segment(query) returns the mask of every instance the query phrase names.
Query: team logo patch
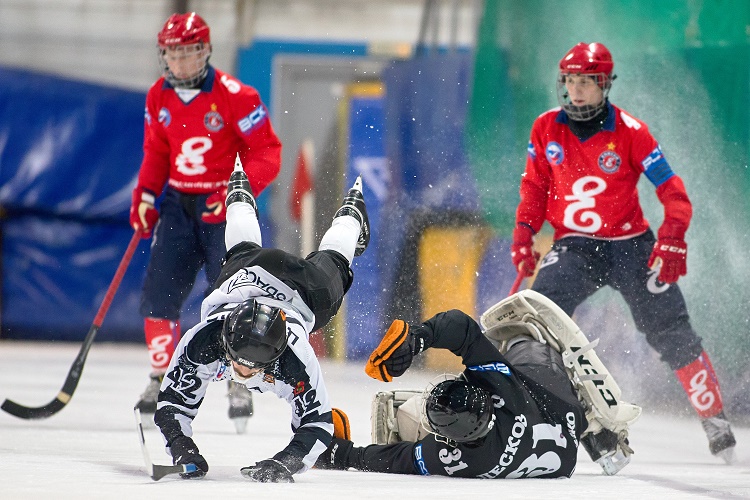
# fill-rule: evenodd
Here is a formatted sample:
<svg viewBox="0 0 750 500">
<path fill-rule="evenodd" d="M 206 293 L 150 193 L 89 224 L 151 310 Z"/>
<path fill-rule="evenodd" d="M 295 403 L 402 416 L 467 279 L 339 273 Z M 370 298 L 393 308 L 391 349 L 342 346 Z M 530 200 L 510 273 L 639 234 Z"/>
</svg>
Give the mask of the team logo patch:
<svg viewBox="0 0 750 500">
<path fill-rule="evenodd" d="M 160 109 L 158 116 L 158 122 L 164 124 L 162 125 L 166 127 L 170 125 L 171 121 L 171 115 L 168 109 L 164 107 Z"/>
<path fill-rule="evenodd" d="M 598 160 L 598 164 L 601 170 L 606 173 L 611 174 L 616 172 L 619 168 L 621 164 L 621 159 L 619 155 L 613 151 L 605 151 L 600 154 Z"/>
<path fill-rule="evenodd" d="M 564 160 L 564 152 L 562 146 L 558 143 L 553 141 L 548 143 L 545 150 L 546 157 L 549 163 L 556 165 L 560 165 Z"/>
<path fill-rule="evenodd" d="M 216 132 L 220 130 L 224 127 L 224 121 L 222 117 L 218 112 L 214 111 L 209 111 L 204 117 L 204 124 L 207 130 L 212 132 Z"/>
<path fill-rule="evenodd" d="M 275 378 L 273 375 L 266 373 L 264 373 L 263 378 L 264 383 L 273 384 L 275 383 Z"/>
<path fill-rule="evenodd" d="M 304 392 L 305 390 L 305 385 L 304 381 L 299 381 L 296 385 L 294 389 L 293 394 L 296 396 Z"/>
</svg>

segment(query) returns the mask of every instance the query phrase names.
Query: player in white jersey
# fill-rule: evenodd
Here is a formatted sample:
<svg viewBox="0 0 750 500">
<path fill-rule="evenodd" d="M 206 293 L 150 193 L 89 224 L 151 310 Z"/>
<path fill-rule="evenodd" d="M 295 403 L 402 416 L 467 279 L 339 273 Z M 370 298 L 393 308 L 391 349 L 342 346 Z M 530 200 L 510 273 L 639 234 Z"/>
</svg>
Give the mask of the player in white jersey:
<svg viewBox="0 0 750 500">
<path fill-rule="evenodd" d="M 350 266 L 354 256 L 362 254 L 369 241 L 369 225 L 359 177 L 336 213 L 330 228 L 323 237 L 318 250 L 303 259 L 277 249 L 262 248 L 256 208 L 247 179 L 238 160 L 229 183 L 227 199 L 226 257 L 214 290 L 203 300 L 200 323 L 185 333 L 175 351 L 160 389 L 155 419 L 175 464 L 196 464 L 197 471 L 181 475 L 185 478 L 203 477 L 210 468 L 192 438 L 192 422 L 198 411 L 210 382 L 230 379 L 243 384 L 252 391 L 271 392 L 288 401 L 293 409 L 292 418 L 293 438 L 287 446 L 272 457 L 240 470 L 244 477 L 259 482 L 293 482 L 292 475 L 306 471 L 331 442 L 333 430 L 331 408 L 319 363 L 309 342 L 310 333 L 325 325 L 336 313 L 354 278 Z"/>
</svg>

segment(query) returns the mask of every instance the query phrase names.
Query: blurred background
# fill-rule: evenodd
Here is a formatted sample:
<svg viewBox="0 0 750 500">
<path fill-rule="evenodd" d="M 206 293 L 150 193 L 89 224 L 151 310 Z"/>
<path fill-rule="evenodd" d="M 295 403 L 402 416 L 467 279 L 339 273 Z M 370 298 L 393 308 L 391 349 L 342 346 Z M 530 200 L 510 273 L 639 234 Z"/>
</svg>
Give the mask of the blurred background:
<svg viewBox="0 0 750 500">
<path fill-rule="evenodd" d="M 745 0 L 577 0 L 195 0 L 0 0 L 0 250 L 1 256 L 0 339 L 81 342 L 89 328 L 132 233 L 127 221 L 130 199 L 142 157 L 143 118 L 146 90 L 159 76 L 155 35 L 172 12 L 196 11 L 209 23 L 213 47 L 212 64 L 258 89 L 283 145 L 281 175 L 259 198 L 264 244 L 304 255 L 314 248 L 355 176 L 362 174 L 374 238 L 367 252 L 354 262 L 355 282 L 335 323 L 313 338 L 319 355 L 352 360 L 365 359 L 393 318 L 418 322 L 442 310 L 457 307 L 475 316 L 507 295 L 515 276 L 508 251 L 531 122 L 556 104 L 555 82 L 558 60 L 576 42 L 603 42 L 613 54 L 617 76 L 610 99 L 647 123 L 675 171 L 683 178 L 695 209 L 689 234 L 688 276 L 680 280 L 694 324 L 721 378 L 730 415 L 750 417 L 750 289 L 750 202 L 750 53 L 750 3 Z M 689 413 L 680 385 L 643 340 L 619 295 L 604 289 L 578 309 L 575 319 L 591 339 L 601 337 L 599 353 L 631 400 Z M 127 272 L 96 341 L 101 342 L 144 342 L 138 304 L 149 248 L 143 240 Z M 649 221 L 656 230 L 663 215 L 652 185 L 643 179 L 641 196 Z M 196 323 L 206 279 L 201 277 L 182 314 L 184 330 Z M 430 354 L 424 366 L 435 370 L 458 369 L 453 359 Z M 541 251 L 551 242 L 547 227 L 536 241 Z"/>
</svg>

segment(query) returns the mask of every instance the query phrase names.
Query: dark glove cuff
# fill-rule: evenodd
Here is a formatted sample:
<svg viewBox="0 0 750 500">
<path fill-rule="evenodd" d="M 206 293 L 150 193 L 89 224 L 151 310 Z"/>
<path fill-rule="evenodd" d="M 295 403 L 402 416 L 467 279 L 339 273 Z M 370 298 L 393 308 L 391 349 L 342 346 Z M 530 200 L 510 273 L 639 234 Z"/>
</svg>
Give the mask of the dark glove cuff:
<svg viewBox="0 0 750 500">
<path fill-rule="evenodd" d="M 301 458 L 294 455 L 287 453 L 281 452 L 274 456 L 271 460 L 275 460 L 285 467 L 290 473 L 290 474 L 294 474 L 303 468 L 304 464 Z"/>
</svg>

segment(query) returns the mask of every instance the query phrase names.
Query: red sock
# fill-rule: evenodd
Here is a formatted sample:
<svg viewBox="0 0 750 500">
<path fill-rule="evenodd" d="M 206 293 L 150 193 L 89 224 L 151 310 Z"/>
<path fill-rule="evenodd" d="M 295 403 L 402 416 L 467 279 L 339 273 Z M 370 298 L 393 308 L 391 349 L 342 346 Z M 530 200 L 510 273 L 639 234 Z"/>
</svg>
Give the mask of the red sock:
<svg viewBox="0 0 750 500">
<path fill-rule="evenodd" d="M 180 324 L 179 320 L 175 321 L 158 318 L 144 318 L 144 326 L 145 338 L 149 353 L 153 373 L 164 373 L 168 366 L 177 344 L 180 338 Z"/>
<path fill-rule="evenodd" d="M 688 365 L 674 371 L 677 376 L 689 398 L 691 404 L 701 418 L 705 418 L 712 417 L 720 413 L 723 409 L 723 405 L 718 380 L 715 373 L 707 353 L 704 350 L 697 359 Z"/>
</svg>

